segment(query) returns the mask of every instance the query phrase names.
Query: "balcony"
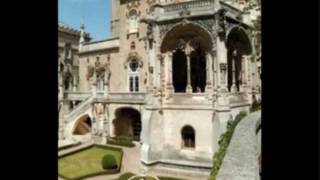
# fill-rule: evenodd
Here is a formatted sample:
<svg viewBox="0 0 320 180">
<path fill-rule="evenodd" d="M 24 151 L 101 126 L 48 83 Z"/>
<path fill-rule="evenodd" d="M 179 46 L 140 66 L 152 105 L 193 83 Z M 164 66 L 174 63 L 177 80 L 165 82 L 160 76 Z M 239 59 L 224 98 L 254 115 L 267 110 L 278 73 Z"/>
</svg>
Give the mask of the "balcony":
<svg viewBox="0 0 320 180">
<path fill-rule="evenodd" d="M 192 16 L 209 15 L 214 13 L 214 4 L 215 0 L 195 0 L 197 1 L 192 1 L 177 3 L 165 5 L 159 5 L 158 7 L 158 11 L 157 9 L 154 11 L 159 13 L 156 13 L 156 17 L 159 21 L 163 21 L 171 19 L 180 18 L 182 17 L 180 16 Z"/>
</svg>

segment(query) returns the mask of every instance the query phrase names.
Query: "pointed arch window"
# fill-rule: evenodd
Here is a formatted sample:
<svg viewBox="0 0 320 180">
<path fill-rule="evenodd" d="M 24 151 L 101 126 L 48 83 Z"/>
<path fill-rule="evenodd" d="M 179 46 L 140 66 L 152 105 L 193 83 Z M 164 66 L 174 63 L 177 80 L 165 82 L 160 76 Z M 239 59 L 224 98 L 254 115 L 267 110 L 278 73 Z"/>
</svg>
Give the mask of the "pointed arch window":
<svg viewBox="0 0 320 180">
<path fill-rule="evenodd" d="M 132 92 L 139 92 L 139 64 L 137 60 L 135 59 L 133 59 L 129 64 L 129 91 Z"/>
</svg>

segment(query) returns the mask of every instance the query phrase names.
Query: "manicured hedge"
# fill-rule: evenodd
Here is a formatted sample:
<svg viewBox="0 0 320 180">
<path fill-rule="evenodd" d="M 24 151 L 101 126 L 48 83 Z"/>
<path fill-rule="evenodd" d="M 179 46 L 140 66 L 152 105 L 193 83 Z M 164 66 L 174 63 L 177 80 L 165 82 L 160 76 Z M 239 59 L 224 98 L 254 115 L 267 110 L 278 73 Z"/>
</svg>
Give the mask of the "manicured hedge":
<svg viewBox="0 0 320 180">
<path fill-rule="evenodd" d="M 123 174 L 117 179 L 115 180 L 127 180 L 132 177 L 136 175 L 135 174 L 130 172 L 128 172 Z M 184 180 L 182 179 L 170 177 L 167 177 L 159 176 L 158 178 L 161 180 Z M 148 180 L 148 178 L 151 179 L 155 179 L 147 176 L 147 179 Z M 134 179 L 136 179 L 135 177 Z M 139 179 L 138 177 L 137 179 Z"/>
<path fill-rule="evenodd" d="M 215 154 L 214 153 L 213 162 L 213 168 L 209 177 L 208 180 L 216 180 L 218 173 L 224 157 L 228 146 L 230 142 L 235 128 L 242 118 L 243 119 L 247 114 L 248 113 L 241 111 L 235 118 L 235 120 L 231 121 L 229 121 L 227 125 L 227 129 L 225 133 L 221 135 L 220 139 L 218 143 L 219 144 L 219 148 Z"/>
<path fill-rule="evenodd" d="M 104 156 L 102 160 L 102 165 L 103 169 L 107 170 L 116 169 L 117 169 L 118 166 L 117 165 L 116 158 L 115 160 L 114 156 L 108 154 Z"/>
<path fill-rule="evenodd" d="M 81 180 L 85 178 L 92 177 L 100 175 L 112 174 L 116 174 L 120 172 L 120 169 L 122 164 L 123 150 L 121 148 L 111 147 L 103 145 L 98 145 L 96 144 L 80 149 L 77 150 L 63 155 L 58 158 L 63 158 L 63 157 L 71 155 L 79 152 L 82 151 L 89 149 L 93 147 L 98 147 L 115 151 L 118 151 L 122 153 L 120 153 L 120 157 L 119 166 L 115 169 L 108 169 L 107 171 L 101 172 L 93 173 L 79 177 L 75 178 L 70 178 L 66 177 L 63 175 L 59 173 L 59 176 L 66 180 Z"/>
<path fill-rule="evenodd" d="M 123 174 L 117 179 L 120 180 L 127 180 L 131 177 L 135 175 L 134 173 L 128 172 Z"/>
<path fill-rule="evenodd" d="M 123 137 L 108 138 L 107 143 L 109 144 L 122 146 L 129 147 L 133 147 L 136 145 L 133 143 L 133 139 L 131 137 L 127 137 L 121 136 Z"/>
<path fill-rule="evenodd" d="M 184 180 L 182 179 L 170 177 L 165 177 L 159 176 L 159 179 L 162 180 Z"/>
</svg>

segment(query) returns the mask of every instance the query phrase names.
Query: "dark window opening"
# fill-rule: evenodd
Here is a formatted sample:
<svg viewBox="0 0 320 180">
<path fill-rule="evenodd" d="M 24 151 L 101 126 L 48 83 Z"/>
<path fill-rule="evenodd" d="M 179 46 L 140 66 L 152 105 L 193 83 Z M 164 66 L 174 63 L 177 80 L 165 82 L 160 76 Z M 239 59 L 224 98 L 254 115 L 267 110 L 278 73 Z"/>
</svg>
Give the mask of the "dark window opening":
<svg viewBox="0 0 320 180">
<path fill-rule="evenodd" d="M 194 129 L 190 126 L 185 126 L 182 130 L 182 135 L 183 147 L 186 148 L 195 148 L 195 133 Z"/>
<path fill-rule="evenodd" d="M 177 92 L 184 92 L 186 91 L 187 81 L 187 59 L 185 54 L 181 49 L 177 49 L 176 52 L 173 53 L 172 68 L 173 72 L 172 70 L 173 85 L 176 93 Z"/>
</svg>

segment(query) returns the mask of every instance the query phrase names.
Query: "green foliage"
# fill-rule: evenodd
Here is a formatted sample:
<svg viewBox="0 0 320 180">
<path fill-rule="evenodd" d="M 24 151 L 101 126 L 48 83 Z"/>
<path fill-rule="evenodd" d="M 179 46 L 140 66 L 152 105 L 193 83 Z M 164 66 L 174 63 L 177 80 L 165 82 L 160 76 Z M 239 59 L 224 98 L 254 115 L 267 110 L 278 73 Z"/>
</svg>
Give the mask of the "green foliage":
<svg viewBox="0 0 320 180">
<path fill-rule="evenodd" d="M 118 168 L 117 162 L 114 156 L 107 154 L 103 157 L 102 161 L 102 165 L 103 169 L 107 170 L 116 169 Z"/>
<path fill-rule="evenodd" d="M 228 123 L 226 132 L 222 134 L 219 141 L 218 140 L 219 148 L 215 153 L 213 159 L 213 168 L 209 177 L 208 180 L 216 180 L 218 173 L 224 157 L 228 146 L 230 142 L 235 128 L 240 121 L 242 119 L 248 114 L 242 110 L 235 118 L 233 121 L 229 121 Z"/>
<path fill-rule="evenodd" d="M 61 178 L 68 180 L 80 180 L 89 177 L 105 174 L 117 174 L 120 170 L 123 152 L 122 149 L 118 148 L 111 147 L 99 145 L 93 145 L 59 156 L 58 165 L 58 173 Z M 112 155 L 116 160 L 118 169 L 114 169 L 106 170 L 102 168 L 101 162 L 103 158 L 106 154 Z"/>
<path fill-rule="evenodd" d="M 115 180 L 127 180 L 133 176 L 135 176 L 135 174 L 130 172 L 128 172 L 123 174 L 117 179 Z M 170 177 L 167 177 L 159 176 L 158 178 L 161 180 L 184 180 L 182 179 Z M 147 175 L 146 180 L 152 180 L 155 178 L 149 177 Z M 136 178 L 139 180 L 140 180 L 140 178 Z M 134 179 L 136 179 L 135 177 Z"/>
<path fill-rule="evenodd" d="M 133 141 L 132 137 L 123 136 L 119 136 L 119 137 L 112 138 L 108 138 L 108 139 L 107 143 L 110 144 L 122 146 L 129 147 L 133 147 L 136 145 L 133 142 Z"/>
<path fill-rule="evenodd" d="M 127 180 L 131 177 L 135 175 L 136 174 L 130 173 L 132 172 L 128 172 L 123 174 L 117 179 L 120 180 Z"/>
<path fill-rule="evenodd" d="M 158 178 L 161 180 L 184 180 L 182 179 L 170 177 L 165 177 L 159 176 Z"/>
<path fill-rule="evenodd" d="M 261 108 L 261 104 L 256 101 L 255 100 L 250 108 L 250 112 L 254 112 L 260 110 Z"/>
</svg>

